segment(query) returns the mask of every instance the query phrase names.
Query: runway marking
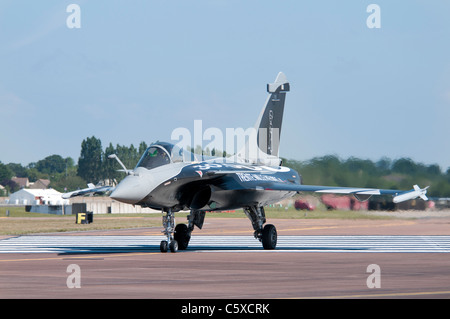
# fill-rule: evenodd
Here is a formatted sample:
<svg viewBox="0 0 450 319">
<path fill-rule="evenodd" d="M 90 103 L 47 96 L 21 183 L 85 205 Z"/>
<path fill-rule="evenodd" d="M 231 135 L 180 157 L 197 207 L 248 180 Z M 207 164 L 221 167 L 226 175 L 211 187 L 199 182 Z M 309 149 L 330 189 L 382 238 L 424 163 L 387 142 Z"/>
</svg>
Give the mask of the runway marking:
<svg viewBox="0 0 450 319">
<path fill-rule="evenodd" d="M 264 250 L 260 242 L 252 236 L 193 236 L 186 252 L 252 252 L 283 253 L 319 252 L 324 253 L 329 252 L 388 253 L 450 253 L 450 236 L 397 236 L 278 236 L 277 250 Z M 0 253 L 54 253 L 66 255 L 75 254 L 106 254 L 129 253 L 159 253 L 159 245 L 164 236 L 39 236 L 32 235 L 8 238 L 0 240 Z"/>
<path fill-rule="evenodd" d="M 362 228 L 377 228 L 381 227 L 402 226 L 408 226 L 418 224 L 414 221 L 406 221 L 398 222 L 393 223 L 388 223 L 371 225 L 337 225 L 325 226 L 327 225 L 319 226 L 307 226 L 298 228 L 278 229 L 277 230 L 278 233 L 297 231 L 323 230 L 326 229 L 339 229 Z M 208 231 L 202 230 L 201 233 L 198 233 L 199 236 L 206 235 L 231 234 L 248 234 L 252 231 L 248 230 L 230 230 L 220 230 Z M 157 229 L 143 233 L 146 235 L 154 236 L 158 236 L 161 232 L 161 230 L 155 230 Z"/>
<path fill-rule="evenodd" d="M 416 222 L 412 221 L 405 221 L 407 222 L 397 223 L 390 223 L 375 225 L 345 225 L 323 226 L 312 226 L 308 227 L 298 228 L 285 229 L 277 230 L 278 232 L 289 231 L 297 231 L 302 230 L 300 231 L 309 230 L 321 230 L 325 229 L 350 228 L 374 228 L 381 227 L 400 226 L 404 226 L 416 224 Z"/>
<path fill-rule="evenodd" d="M 99 260 L 107 258 L 127 257 L 140 256 L 147 256 L 151 255 L 160 254 L 160 252 L 148 253 L 130 253 L 120 254 L 116 253 L 107 255 L 103 254 L 83 256 L 62 255 L 58 257 L 54 257 L 32 258 L 10 259 L 3 259 L 5 260 L 0 259 L 0 262 L 11 262 L 32 261 L 36 261 L 59 260 L 67 260 L 71 259 L 84 260 Z"/>
</svg>

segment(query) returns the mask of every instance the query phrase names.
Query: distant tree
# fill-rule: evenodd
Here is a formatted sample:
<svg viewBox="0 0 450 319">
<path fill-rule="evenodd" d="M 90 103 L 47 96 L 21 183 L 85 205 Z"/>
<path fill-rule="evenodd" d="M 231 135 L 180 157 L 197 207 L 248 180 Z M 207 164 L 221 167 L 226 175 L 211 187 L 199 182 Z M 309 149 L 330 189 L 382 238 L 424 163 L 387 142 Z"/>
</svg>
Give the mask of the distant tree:
<svg viewBox="0 0 450 319">
<path fill-rule="evenodd" d="M 27 168 L 27 177 L 28 177 L 30 182 L 34 182 L 39 179 L 47 179 L 49 178 L 48 174 L 42 173 L 38 171 L 35 167 L 31 168 Z"/>
<path fill-rule="evenodd" d="M 105 150 L 103 160 L 103 166 L 104 178 L 109 180 L 110 183 L 117 179 L 119 175 L 119 172 L 117 172 L 117 169 L 121 169 L 118 164 L 116 160 L 107 158 L 109 155 L 116 154 L 116 150 L 112 144 L 111 142 Z"/>
<path fill-rule="evenodd" d="M 0 161 L 0 182 L 7 181 L 11 179 L 14 175 L 14 173 L 8 166 L 3 164 Z"/>
<path fill-rule="evenodd" d="M 441 175 L 441 170 L 440 166 L 436 164 L 431 164 L 433 165 L 429 165 L 426 169 L 427 174 L 434 175 Z"/>
<path fill-rule="evenodd" d="M 354 157 L 349 157 L 345 162 L 345 166 L 348 170 L 360 173 L 373 174 L 374 174 L 377 169 L 374 163 L 370 160 L 365 160 Z"/>
<path fill-rule="evenodd" d="M 50 185 L 50 186 L 58 191 L 63 192 L 73 191 L 74 190 L 84 188 L 86 187 L 86 182 L 79 176 L 63 176 L 59 179 L 53 180 Z"/>
<path fill-rule="evenodd" d="M 50 175 L 57 173 L 61 173 L 65 171 L 66 167 L 66 160 L 59 155 L 51 155 L 37 162 L 35 167 L 39 172 Z"/>
<path fill-rule="evenodd" d="M 18 163 L 9 163 L 5 165 L 14 173 L 14 176 L 19 177 L 28 177 L 27 170 L 27 168 Z"/>
<path fill-rule="evenodd" d="M 128 154 L 129 158 L 128 159 L 128 163 L 127 168 L 129 168 L 131 169 L 135 167 L 139 159 L 139 156 L 138 149 L 135 148 L 133 144 L 131 144 L 129 148 Z"/>
<path fill-rule="evenodd" d="M 20 185 L 11 180 L 2 180 L 4 181 L 0 181 L 0 185 L 1 183 L 9 193 L 13 193 L 19 190 L 20 190 Z"/>
<path fill-rule="evenodd" d="M 93 136 L 82 141 L 81 147 L 81 151 L 80 156 L 78 162 L 78 175 L 86 181 L 89 182 L 96 183 L 100 181 L 104 176 L 102 167 L 103 153 L 102 149 L 101 140 L 96 138 Z"/>
<path fill-rule="evenodd" d="M 384 174 L 389 174 L 389 173 L 391 169 L 392 160 L 386 157 L 382 157 L 381 159 L 377 161 L 375 165 L 376 165 L 377 169 Z"/>
<path fill-rule="evenodd" d="M 393 165 L 392 166 L 392 171 L 397 173 L 406 174 L 414 174 L 418 172 L 418 167 L 417 165 L 412 159 L 408 158 L 401 158 L 399 159 L 394 161 Z"/>
<path fill-rule="evenodd" d="M 131 143 L 130 147 L 124 146 L 126 145 L 121 145 L 117 144 L 116 149 L 116 153 L 123 163 L 127 168 L 128 169 L 132 169 L 136 166 L 138 159 L 138 152 L 136 148 Z"/>
<path fill-rule="evenodd" d="M 65 158 L 66 167 L 69 169 L 75 167 L 75 163 L 73 158 L 69 157 Z"/>
<path fill-rule="evenodd" d="M 139 157 L 142 156 L 145 151 L 148 147 L 146 143 L 143 141 L 142 141 L 139 146 Z"/>
</svg>

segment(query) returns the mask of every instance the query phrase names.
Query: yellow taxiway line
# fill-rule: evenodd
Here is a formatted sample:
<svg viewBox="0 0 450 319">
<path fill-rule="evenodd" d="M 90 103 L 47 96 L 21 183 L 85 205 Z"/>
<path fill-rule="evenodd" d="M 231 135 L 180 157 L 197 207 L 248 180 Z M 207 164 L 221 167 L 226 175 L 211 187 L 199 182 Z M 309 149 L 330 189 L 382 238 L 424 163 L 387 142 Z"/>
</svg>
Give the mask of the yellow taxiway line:
<svg viewBox="0 0 450 319">
<path fill-rule="evenodd" d="M 400 293 L 402 292 L 397 293 L 363 294 L 347 295 L 325 296 L 307 297 L 279 298 L 282 299 L 338 299 L 361 298 L 371 298 L 394 297 L 409 297 L 414 296 L 437 295 L 444 295 L 450 294 L 450 291 L 432 291 L 430 292 L 422 292 Z"/>
</svg>

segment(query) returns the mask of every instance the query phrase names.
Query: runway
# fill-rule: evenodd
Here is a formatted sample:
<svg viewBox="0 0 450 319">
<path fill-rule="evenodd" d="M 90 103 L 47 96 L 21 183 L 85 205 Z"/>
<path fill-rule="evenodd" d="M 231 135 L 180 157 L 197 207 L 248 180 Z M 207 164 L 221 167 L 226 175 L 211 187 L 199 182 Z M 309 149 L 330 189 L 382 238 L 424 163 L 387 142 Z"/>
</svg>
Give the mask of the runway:
<svg viewBox="0 0 450 319">
<path fill-rule="evenodd" d="M 331 253 L 450 253 L 450 236 L 379 236 L 278 236 L 277 250 L 263 250 L 261 243 L 252 236 L 193 236 L 186 252 L 225 252 L 296 253 L 314 252 Z M 161 236 L 79 236 L 23 236 L 0 240 L 0 253 L 19 253 L 23 254 L 36 253 L 79 254 L 87 253 L 91 254 L 145 252 L 159 252 L 159 243 L 165 238 Z"/>
<path fill-rule="evenodd" d="M 450 298 L 450 219 L 444 218 L 412 220 L 270 220 L 278 229 L 278 249 L 271 251 L 263 250 L 260 242 L 253 238 L 251 226 L 246 219 L 211 218 L 202 229 L 194 231 L 188 250 L 162 254 L 159 250 L 161 228 L 150 228 L 43 234 L 0 238 L 0 298 L 20 298 L 59 299 L 86 298 L 205 299 L 215 298 L 222 299 L 373 298 Z M 371 273 L 367 270 L 369 265 L 379 265 L 381 286 L 374 289 L 369 288 L 367 282 Z M 67 286 L 71 264 L 80 268 L 80 289 L 72 289 Z"/>
</svg>

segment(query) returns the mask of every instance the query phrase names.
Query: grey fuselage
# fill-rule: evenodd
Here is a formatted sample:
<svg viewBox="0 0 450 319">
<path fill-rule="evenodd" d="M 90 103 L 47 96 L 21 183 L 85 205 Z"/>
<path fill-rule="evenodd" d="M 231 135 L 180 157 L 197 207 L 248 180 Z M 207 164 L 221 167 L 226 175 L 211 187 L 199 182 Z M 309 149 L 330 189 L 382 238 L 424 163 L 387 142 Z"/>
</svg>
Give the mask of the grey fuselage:
<svg viewBox="0 0 450 319">
<path fill-rule="evenodd" d="M 272 190 L 272 186 L 278 184 L 301 184 L 301 178 L 296 171 L 286 167 L 274 167 L 250 165 L 235 163 L 228 163 L 223 159 L 200 162 L 186 163 L 187 162 L 170 163 L 149 169 L 139 166 L 129 175 L 122 180 L 111 194 L 110 197 L 116 200 L 127 203 L 155 209 L 178 211 L 187 209 L 209 211 L 227 210 L 253 206 L 265 206 L 279 201 L 295 194 L 295 191 L 286 191 Z"/>
</svg>

